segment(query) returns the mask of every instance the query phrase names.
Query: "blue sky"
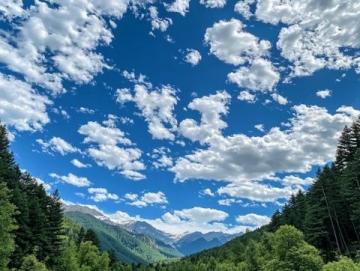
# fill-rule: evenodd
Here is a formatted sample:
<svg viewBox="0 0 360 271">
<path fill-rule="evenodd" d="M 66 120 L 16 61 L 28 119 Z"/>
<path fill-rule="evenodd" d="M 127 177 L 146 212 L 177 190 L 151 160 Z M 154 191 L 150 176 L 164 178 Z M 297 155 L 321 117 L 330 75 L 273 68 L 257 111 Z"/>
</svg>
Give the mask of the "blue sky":
<svg viewBox="0 0 360 271">
<path fill-rule="evenodd" d="M 183 0 L 169 1 L 111 0 L 23 1 L 19 0 L 0 3 L 1 20 L 0 47 L 0 118 L 10 131 L 11 147 L 20 166 L 46 185 L 50 192 L 58 188 L 64 201 L 94 206 L 119 223 L 136 219 L 146 221 L 160 229 L 173 234 L 181 234 L 188 231 L 220 231 L 234 233 L 267 223 L 271 214 L 283 204 L 291 194 L 310 185 L 316 169 L 333 160 L 338 136 L 345 125 L 350 125 L 359 113 L 360 29 L 357 18 L 360 14 L 360 5 L 355 1 L 291 1 L 285 4 L 275 0 Z"/>
</svg>

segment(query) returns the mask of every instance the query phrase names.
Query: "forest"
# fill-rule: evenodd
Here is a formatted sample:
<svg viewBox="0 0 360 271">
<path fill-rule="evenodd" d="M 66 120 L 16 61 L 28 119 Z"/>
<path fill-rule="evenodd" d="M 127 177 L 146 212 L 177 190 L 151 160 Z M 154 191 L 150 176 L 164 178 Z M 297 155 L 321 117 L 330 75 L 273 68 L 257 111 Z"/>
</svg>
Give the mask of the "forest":
<svg viewBox="0 0 360 271">
<path fill-rule="evenodd" d="M 87 230 L 68 219 L 64 218 L 60 196 L 57 191 L 50 195 L 28 174 L 21 171 L 9 149 L 9 143 L 6 128 L 0 125 L 0 270 L 41 271 L 118 271 L 122 270 L 175 271 L 199 270 L 208 271 L 234 270 L 245 271 L 335 271 L 360 270 L 360 118 L 350 127 L 345 127 L 339 140 L 335 161 L 318 170 L 315 181 L 307 191 L 300 191 L 291 197 L 286 205 L 274 214 L 269 224 L 235 239 L 220 247 L 212 249 L 174 261 L 155 263 L 148 265 L 120 263 L 112 251 L 102 251 L 98 243 L 96 235 L 91 229 Z"/>
</svg>

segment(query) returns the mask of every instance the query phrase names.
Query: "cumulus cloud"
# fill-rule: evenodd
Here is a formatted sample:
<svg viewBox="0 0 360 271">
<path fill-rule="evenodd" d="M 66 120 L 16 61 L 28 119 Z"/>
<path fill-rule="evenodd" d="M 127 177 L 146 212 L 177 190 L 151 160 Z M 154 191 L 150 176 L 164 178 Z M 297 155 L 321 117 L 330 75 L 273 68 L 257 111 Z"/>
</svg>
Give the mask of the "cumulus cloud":
<svg viewBox="0 0 360 271">
<path fill-rule="evenodd" d="M 210 52 L 218 58 L 226 63 L 236 65 L 244 64 L 256 58 L 266 56 L 271 46 L 270 42 L 265 40 L 260 40 L 252 34 L 245 31 L 243 23 L 240 20 L 234 19 L 227 21 L 221 20 L 206 30 L 205 37 L 205 41 L 210 47 Z"/>
<path fill-rule="evenodd" d="M 234 72 L 228 73 L 228 80 L 233 83 L 237 84 L 239 87 L 244 88 L 255 91 L 261 91 L 265 92 L 268 91 L 272 91 L 279 81 L 280 80 L 280 76 L 270 61 L 260 58 L 253 61 L 249 67 L 241 67 Z"/>
<path fill-rule="evenodd" d="M 244 101 L 250 103 L 254 103 L 256 100 L 256 96 L 248 91 L 241 91 L 238 96 L 238 99 L 242 101 Z"/>
<path fill-rule="evenodd" d="M 124 198 L 128 200 L 127 204 L 141 208 L 144 207 L 155 205 L 164 205 L 168 204 L 168 200 L 163 192 L 159 191 L 160 192 L 148 192 L 141 194 L 143 195 L 133 194 L 131 193 L 125 194 Z"/>
<path fill-rule="evenodd" d="M 293 107 L 294 115 L 290 119 L 285 130 L 275 126 L 262 136 L 248 136 L 244 134 L 237 134 L 224 136 L 216 130 L 207 136 L 198 137 L 192 136 L 193 140 L 203 143 L 207 147 L 198 149 L 189 154 L 177 159 L 171 169 L 175 174 L 176 180 L 183 181 L 191 179 L 198 179 L 224 181 L 229 182 L 229 185 L 218 191 L 223 194 L 227 194 L 233 197 L 241 197 L 259 201 L 272 201 L 278 198 L 286 198 L 299 188 L 295 187 L 279 187 L 262 184 L 261 180 L 273 179 L 276 173 L 281 172 L 296 173 L 304 173 L 310 171 L 312 166 L 324 164 L 334 158 L 338 138 L 345 125 L 350 125 L 360 112 L 350 107 L 340 107 L 333 115 L 325 109 L 317 106 L 298 105 Z M 208 129 L 203 132 L 200 125 L 194 125 L 196 131 L 195 135 L 206 133 Z M 194 119 L 189 121 L 189 123 L 195 123 Z"/>
<path fill-rule="evenodd" d="M 117 102 L 121 103 L 134 102 L 139 110 L 140 110 L 142 115 L 148 123 L 148 130 L 154 139 L 163 139 L 174 140 L 176 136 L 172 133 L 177 129 L 177 122 L 173 112 L 178 99 L 175 90 L 170 86 L 163 86 L 158 89 L 151 89 L 151 84 L 147 83 L 141 84 L 137 81 L 134 88 L 133 93 L 128 89 L 121 89 L 117 90 Z"/>
<path fill-rule="evenodd" d="M 80 168 L 87 168 L 92 166 L 90 164 L 86 164 L 82 162 L 77 159 L 72 159 L 71 161 L 71 165 L 72 163 L 75 167 Z"/>
<path fill-rule="evenodd" d="M 226 63 L 239 66 L 237 70 L 228 74 L 228 81 L 237 84 L 240 88 L 244 88 L 251 91 L 255 91 L 268 92 L 273 91 L 280 79 L 280 75 L 277 69 L 268 59 L 271 43 L 266 40 L 262 40 L 244 29 L 244 25 L 240 20 L 232 19 L 227 21 L 221 20 L 211 27 L 207 28 L 205 35 L 205 41 L 210 47 L 210 53 L 214 54 L 219 59 Z"/>
<path fill-rule="evenodd" d="M 218 204 L 224 206 L 230 206 L 234 204 L 237 204 L 242 203 L 242 200 L 231 198 L 225 198 L 227 199 L 222 199 L 218 200 Z"/>
<path fill-rule="evenodd" d="M 189 8 L 190 0 L 175 0 L 174 2 L 169 5 L 166 5 L 166 7 L 167 11 L 172 12 L 178 13 L 182 15 L 184 17 L 189 10 Z"/>
<path fill-rule="evenodd" d="M 107 189 L 105 188 L 88 188 L 88 192 L 91 196 L 89 197 L 96 202 L 101 202 L 109 200 L 115 200 L 113 201 L 119 200 L 119 198 L 116 194 L 112 193 L 109 193 Z"/>
<path fill-rule="evenodd" d="M 49 141 L 45 141 L 41 139 L 37 139 L 36 141 L 41 147 L 43 152 L 52 153 L 58 153 L 64 156 L 65 155 L 69 153 L 73 153 L 80 152 L 80 150 L 69 143 L 63 139 L 59 137 L 52 137 Z"/>
<path fill-rule="evenodd" d="M 359 73 L 359 55 L 350 53 L 342 48 L 347 48 L 357 50 L 360 48 L 360 25 L 353 22 L 360 16 L 360 4 L 356 1 L 348 1 L 344 2 L 340 0 L 331 1 L 297 0 L 292 1 L 268 0 L 257 1 L 255 14 L 258 20 L 272 24 L 284 24 L 280 32 L 277 46 L 281 51 L 281 55 L 292 63 L 292 76 L 299 76 L 309 75 L 320 69 L 326 68 L 331 69 L 348 69 L 354 67 Z"/>
<path fill-rule="evenodd" d="M 0 18 L 5 19 L 11 20 L 16 17 L 22 16 L 24 12 L 22 0 L 2 0 L 0 3 Z"/>
<path fill-rule="evenodd" d="M 271 97 L 272 97 L 274 101 L 281 105 L 286 105 L 288 102 L 287 98 L 286 98 L 281 95 L 277 93 L 273 93 L 272 95 L 271 93 Z"/>
<path fill-rule="evenodd" d="M 44 87 L 55 93 L 63 92 L 62 80 L 70 80 L 79 83 L 87 83 L 107 66 L 102 55 L 96 52 L 97 47 L 102 44 L 107 45 L 111 42 L 113 36 L 104 19 L 109 16 L 120 18 L 126 10 L 128 1 L 110 1 L 88 0 L 75 3 L 68 1 L 56 1 L 51 2 L 37 1 L 23 13 L 22 20 L 11 21 L 10 27 L 14 30 L 13 35 L 0 35 L 0 62 L 10 71 L 24 76 L 26 80 Z M 16 0 L 17 4 L 13 7 L 19 7 L 20 2 Z M 15 14 L 13 9 L 10 14 Z M 4 4 L 0 7 L 4 10 Z M 17 8 L 19 14 L 21 10 Z"/>
<path fill-rule="evenodd" d="M 157 9 L 155 6 L 151 6 L 150 8 L 149 6 L 149 12 L 151 20 L 151 24 L 152 30 L 159 30 L 163 32 L 165 32 L 172 23 L 172 20 L 169 18 L 159 18 Z"/>
<path fill-rule="evenodd" d="M 323 89 L 325 90 L 320 90 L 316 92 L 316 95 L 321 98 L 324 99 L 325 99 L 331 96 L 331 90 L 327 89 Z"/>
<path fill-rule="evenodd" d="M 215 195 L 210 188 L 205 188 L 207 189 L 203 189 L 201 192 L 200 190 L 200 195 L 203 195 L 211 197 L 215 196 Z"/>
<path fill-rule="evenodd" d="M 240 0 L 235 4 L 234 11 L 240 14 L 246 19 L 250 19 L 250 17 L 254 14 L 252 14 L 250 6 L 256 1 L 254 0 Z"/>
<path fill-rule="evenodd" d="M 179 126 L 179 131 L 184 137 L 188 138 L 193 141 L 198 141 L 202 143 L 206 143 L 210 138 L 215 138 L 213 137 L 220 134 L 222 129 L 227 128 L 227 123 L 220 118 L 227 114 L 229 109 L 228 105 L 230 102 L 231 96 L 225 91 L 218 91 L 217 93 L 212 95 L 206 96 L 199 98 L 195 98 L 188 106 L 189 109 L 196 110 L 201 113 L 201 119 L 199 123 L 192 119 L 186 119 L 181 122 Z"/>
<path fill-rule="evenodd" d="M 0 74 L 0 118 L 6 125 L 11 126 L 20 131 L 35 131 L 42 130 L 43 126 L 50 122 L 48 115 L 46 112 L 47 106 L 51 105 L 52 103 L 47 97 L 39 94 L 28 84 L 16 79 L 13 77 Z"/>
<path fill-rule="evenodd" d="M 111 170 L 116 170 L 128 178 L 136 180 L 144 179 L 145 177 L 140 171 L 145 170 L 145 165 L 140 161 L 142 153 L 142 151 L 135 147 L 129 147 L 134 144 L 125 135 L 121 130 L 111 125 L 114 123 L 110 119 L 103 124 L 97 122 L 91 121 L 81 126 L 78 131 L 81 134 L 85 136 L 84 143 L 91 144 L 87 149 L 88 155 L 95 160 L 95 161 L 99 166 L 103 166 Z"/>
<path fill-rule="evenodd" d="M 62 176 L 55 173 L 50 173 L 49 176 L 60 181 L 74 186 L 81 187 L 87 187 L 91 185 L 91 182 L 85 177 L 79 177 L 71 173 L 70 173 L 67 175 Z"/>
<path fill-rule="evenodd" d="M 168 168 L 172 166 L 173 166 L 173 160 L 170 154 L 170 149 L 165 147 L 161 147 L 159 148 L 155 148 L 152 153 L 150 157 L 154 160 L 152 164 L 156 169 L 163 168 Z"/>
<path fill-rule="evenodd" d="M 267 224 L 270 222 L 270 218 L 266 216 L 260 215 L 254 213 L 250 213 L 245 215 L 240 215 L 236 217 L 236 221 L 241 224 L 251 226 L 259 227 Z"/>
<path fill-rule="evenodd" d="M 204 5 L 208 8 L 221 8 L 225 6 L 226 4 L 226 0 L 200 0 L 200 4 Z"/>
<path fill-rule="evenodd" d="M 192 65 L 192 66 L 196 66 L 200 61 L 202 57 L 199 51 L 194 49 L 187 49 L 187 54 L 185 56 L 184 61 Z"/>
</svg>

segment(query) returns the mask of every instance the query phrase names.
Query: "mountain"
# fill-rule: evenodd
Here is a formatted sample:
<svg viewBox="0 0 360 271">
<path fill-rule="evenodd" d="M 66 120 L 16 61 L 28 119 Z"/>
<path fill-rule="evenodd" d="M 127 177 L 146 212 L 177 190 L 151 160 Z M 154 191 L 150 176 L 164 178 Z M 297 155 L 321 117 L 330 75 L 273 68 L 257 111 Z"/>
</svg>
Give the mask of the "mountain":
<svg viewBox="0 0 360 271">
<path fill-rule="evenodd" d="M 173 244 L 174 240 L 172 236 L 159 230 L 158 230 L 149 224 L 145 222 L 141 221 L 134 221 L 122 225 L 124 227 L 131 232 L 135 233 L 140 234 L 146 235 L 154 239 L 161 241 L 166 244 Z"/>
<path fill-rule="evenodd" d="M 169 259 L 177 258 L 183 256 L 174 247 L 161 241 L 142 234 L 138 234 L 130 232 L 121 226 L 106 220 L 103 220 L 95 217 L 94 215 L 99 213 L 89 213 L 89 208 L 72 208 L 74 207 L 65 209 L 65 215 L 74 222 L 82 226 L 87 229 L 92 229 L 97 235 L 102 249 L 108 251 L 112 250 L 119 260 L 128 263 L 148 263 L 157 262 Z"/>
<path fill-rule="evenodd" d="M 151 225 L 143 221 L 127 221 L 120 223 L 116 223 L 112 221 L 100 211 L 95 208 L 79 205 L 65 205 L 64 210 L 65 214 L 77 213 L 86 214 L 107 224 L 119 228 L 119 230 L 125 231 L 132 236 L 141 236 L 146 237 L 161 245 L 162 248 L 166 248 L 166 254 L 168 258 L 190 255 L 204 250 L 220 246 L 239 235 L 232 235 L 219 232 L 211 232 L 207 233 L 195 232 L 183 235 L 179 238 L 159 230 L 155 228 Z M 70 217 L 76 222 L 78 222 L 76 218 Z M 87 228 L 91 228 L 95 230 L 94 228 L 88 226 Z"/>
<path fill-rule="evenodd" d="M 176 248 L 184 255 L 190 255 L 201 251 L 220 246 L 224 244 L 232 239 L 238 235 L 227 234 L 219 232 L 211 232 L 204 234 L 200 232 L 195 232 L 186 235 L 179 239 L 175 244 Z"/>
</svg>

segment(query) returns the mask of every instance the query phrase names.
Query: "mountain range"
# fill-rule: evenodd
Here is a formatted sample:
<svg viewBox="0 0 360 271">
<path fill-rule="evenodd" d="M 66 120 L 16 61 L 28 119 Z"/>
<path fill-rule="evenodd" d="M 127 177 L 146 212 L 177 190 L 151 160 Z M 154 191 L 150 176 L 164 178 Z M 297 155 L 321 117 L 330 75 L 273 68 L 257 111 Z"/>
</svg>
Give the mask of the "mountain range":
<svg viewBox="0 0 360 271">
<path fill-rule="evenodd" d="M 120 222 L 115 222 L 101 212 L 91 207 L 79 205 L 64 205 L 64 212 L 66 217 L 87 229 L 92 229 L 97 235 L 103 250 L 112 250 L 118 258 L 118 259 L 128 263 L 151 263 L 186 256 L 208 249 L 220 246 L 239 235 L 233 235 L 220 232 L 211 232 L 207 233 L 195 232 L 185 234 L 179 237 L 164 232 L 143 221 L 135 221 L 135 220 Z"/>
</svg>

